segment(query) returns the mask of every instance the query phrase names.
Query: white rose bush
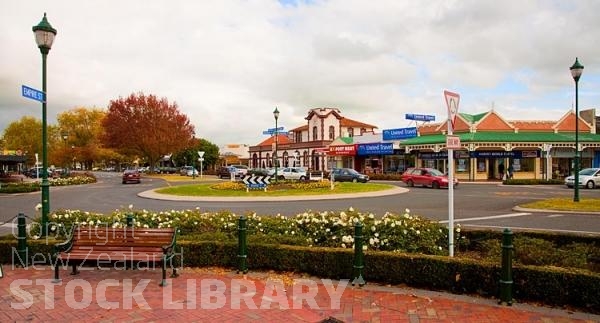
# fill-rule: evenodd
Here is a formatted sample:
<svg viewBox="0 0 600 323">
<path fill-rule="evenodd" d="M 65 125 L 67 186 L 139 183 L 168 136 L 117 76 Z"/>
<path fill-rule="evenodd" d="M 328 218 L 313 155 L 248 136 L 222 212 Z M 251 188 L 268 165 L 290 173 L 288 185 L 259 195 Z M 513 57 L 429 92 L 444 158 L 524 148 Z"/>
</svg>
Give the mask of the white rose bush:
<svg viewBox="0 0 600 323">
<path fill-rule="evenodd" d="M 350 208 L 343 211 L 307 211 L 293 216 L 244 214 L 247 224 L 248 240 L 252 242 L 286 244 L 317 247 L 354 248 L 355 224 L 362 223 L 363 247 L 367 250 L 375 250 L 401 252 L 412 252 L 437 255 L 448 254 L 448 229 L 436 222 L 414 215 L 407 208 L 402 214 L 386 213 L 381 217 L 371 213 L 364 213 Z M 145 228 L 165 228 L 176 227 L 180 229 L 182 239 L 231 241 L 237 238 L 240 215 L 228 211 L 214 212 L 205 212 L 199 209 L 173 210 L 156 212 L 144 209 L 135 209 L 133 205 L 116 210 L 109 215 L 73 210 L 59 210 L 50 214 L 50 225 L 55 228 L 52 232 L 59 240 L 67 236 L 72 225 L 108 226 L 115 228 L 125 227 L 128 214 L 134 218 L 133 226 Z M 454 233 L 457 245 L 464 238 L 460 234 L 460 225 Z"/>
</svg>

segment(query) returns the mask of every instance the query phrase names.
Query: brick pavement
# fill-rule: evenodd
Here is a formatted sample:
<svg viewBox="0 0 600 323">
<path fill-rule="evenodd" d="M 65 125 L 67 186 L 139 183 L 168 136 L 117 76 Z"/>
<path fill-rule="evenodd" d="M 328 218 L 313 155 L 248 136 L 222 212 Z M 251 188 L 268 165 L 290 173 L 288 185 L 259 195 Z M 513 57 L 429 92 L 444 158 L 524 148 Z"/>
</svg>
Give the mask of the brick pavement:
<svg viewBox="0 0 600 323">
<path fill-rule="evenodd" d="M 600 322 L 600 316 L 521 304 L 510 306 L 498 305 L 494 300 L 406 288 L 367 284 L 361 288 L 348 285 L 343 289 L 344 282 L 336 281 L 329 283 L 320 279 L 296 280 L 302 276 L 269 272 L 251 272 L 244 276 L 233 271 L 217 268 L 184 268 L 178 278 L 170 279 L 167 287 L 159 288 L 160 270 L 100 270 L 95 268 L 84 270 L 77 276 L 68 275 L 69 268 L 62 269 L 60 285 L 51 283 L 53 275 L 51 267 L 43 266 L 25 269 L 4 265 L 4 278 L 0 279 L 0 322 L 84 321 L 93 322 L 205 322 L 209 321 L 232 322 L 246 322 L 260 320 L 264 322 L 408 322 L 413 323 L 436 322 L 556 322 Z"/>
</svg>

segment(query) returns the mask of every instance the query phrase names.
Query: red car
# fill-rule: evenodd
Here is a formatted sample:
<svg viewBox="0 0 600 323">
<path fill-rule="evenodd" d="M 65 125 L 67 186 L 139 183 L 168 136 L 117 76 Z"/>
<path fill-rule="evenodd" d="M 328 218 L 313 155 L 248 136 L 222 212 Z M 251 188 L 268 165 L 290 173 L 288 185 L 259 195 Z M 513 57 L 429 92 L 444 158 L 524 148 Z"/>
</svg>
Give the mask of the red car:
<svg viewBox="0 0 600 323">
<path fill-rule="evenodd" d="M 434 168 L 408 168 L 401 176 L 401 180 L 407 184 L 407 186 L 412 187 L 416 185 L 420 185 L 426 187 L 439 188 L 444 187 L 448 188 L 448 179 L 447 175 Z M 458 180 L 454 177 L 454 187 L 458 186 Z"/>
<path fill-rule="evenodd" d="M 141 183 L 141 176 L 139 171 L 134 169 L 128 169 L 130 170 L 125 170 L 122 177 L 122 183 L 125 184 L 129 182 L 137 183 Z"/>
</svg>

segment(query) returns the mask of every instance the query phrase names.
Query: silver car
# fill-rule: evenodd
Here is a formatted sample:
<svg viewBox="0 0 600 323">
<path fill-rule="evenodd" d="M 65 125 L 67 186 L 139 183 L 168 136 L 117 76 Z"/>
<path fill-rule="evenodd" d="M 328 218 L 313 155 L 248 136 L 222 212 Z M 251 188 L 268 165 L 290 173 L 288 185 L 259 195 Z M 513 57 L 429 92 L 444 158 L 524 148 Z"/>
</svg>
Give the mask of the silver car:
<svg viewBox="0 0 600 323">
<path fill-rule="evenodd" d="M 584 187 L 591 189 L 600 186 L 600 168 L 584 168 L 579 173 L 579 186 Z M 565 184 L 568 188 L 574 187 L 574 174 L 565 178 Z"/>
</svg>

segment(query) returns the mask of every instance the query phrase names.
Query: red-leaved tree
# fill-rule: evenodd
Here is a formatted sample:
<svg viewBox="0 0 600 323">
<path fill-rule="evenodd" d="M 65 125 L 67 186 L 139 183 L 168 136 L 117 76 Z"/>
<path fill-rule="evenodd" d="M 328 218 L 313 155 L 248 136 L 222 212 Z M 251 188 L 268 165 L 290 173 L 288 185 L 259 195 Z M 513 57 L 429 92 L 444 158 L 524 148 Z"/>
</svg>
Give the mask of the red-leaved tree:
<svg viewBox="0 0 600 323">
<path fill-rule="evenodd" d="M 115 149 L 129 155 L 134 154 L 146 159 L 150 165 L 154 165 L 165 155 L 177 152 L 188 147 L 194 136 L 195 131 L 194 126 L 190 124 L 188 117 L 180 112 L 176 103 L 169 103 L 166 98 L 158 99 L 155 95 L 132 94 L 128 97 L 110 101 L 106 116 L 103 120 L 104 133 L 103 142 L 106 147 Z"/>
</svg>

